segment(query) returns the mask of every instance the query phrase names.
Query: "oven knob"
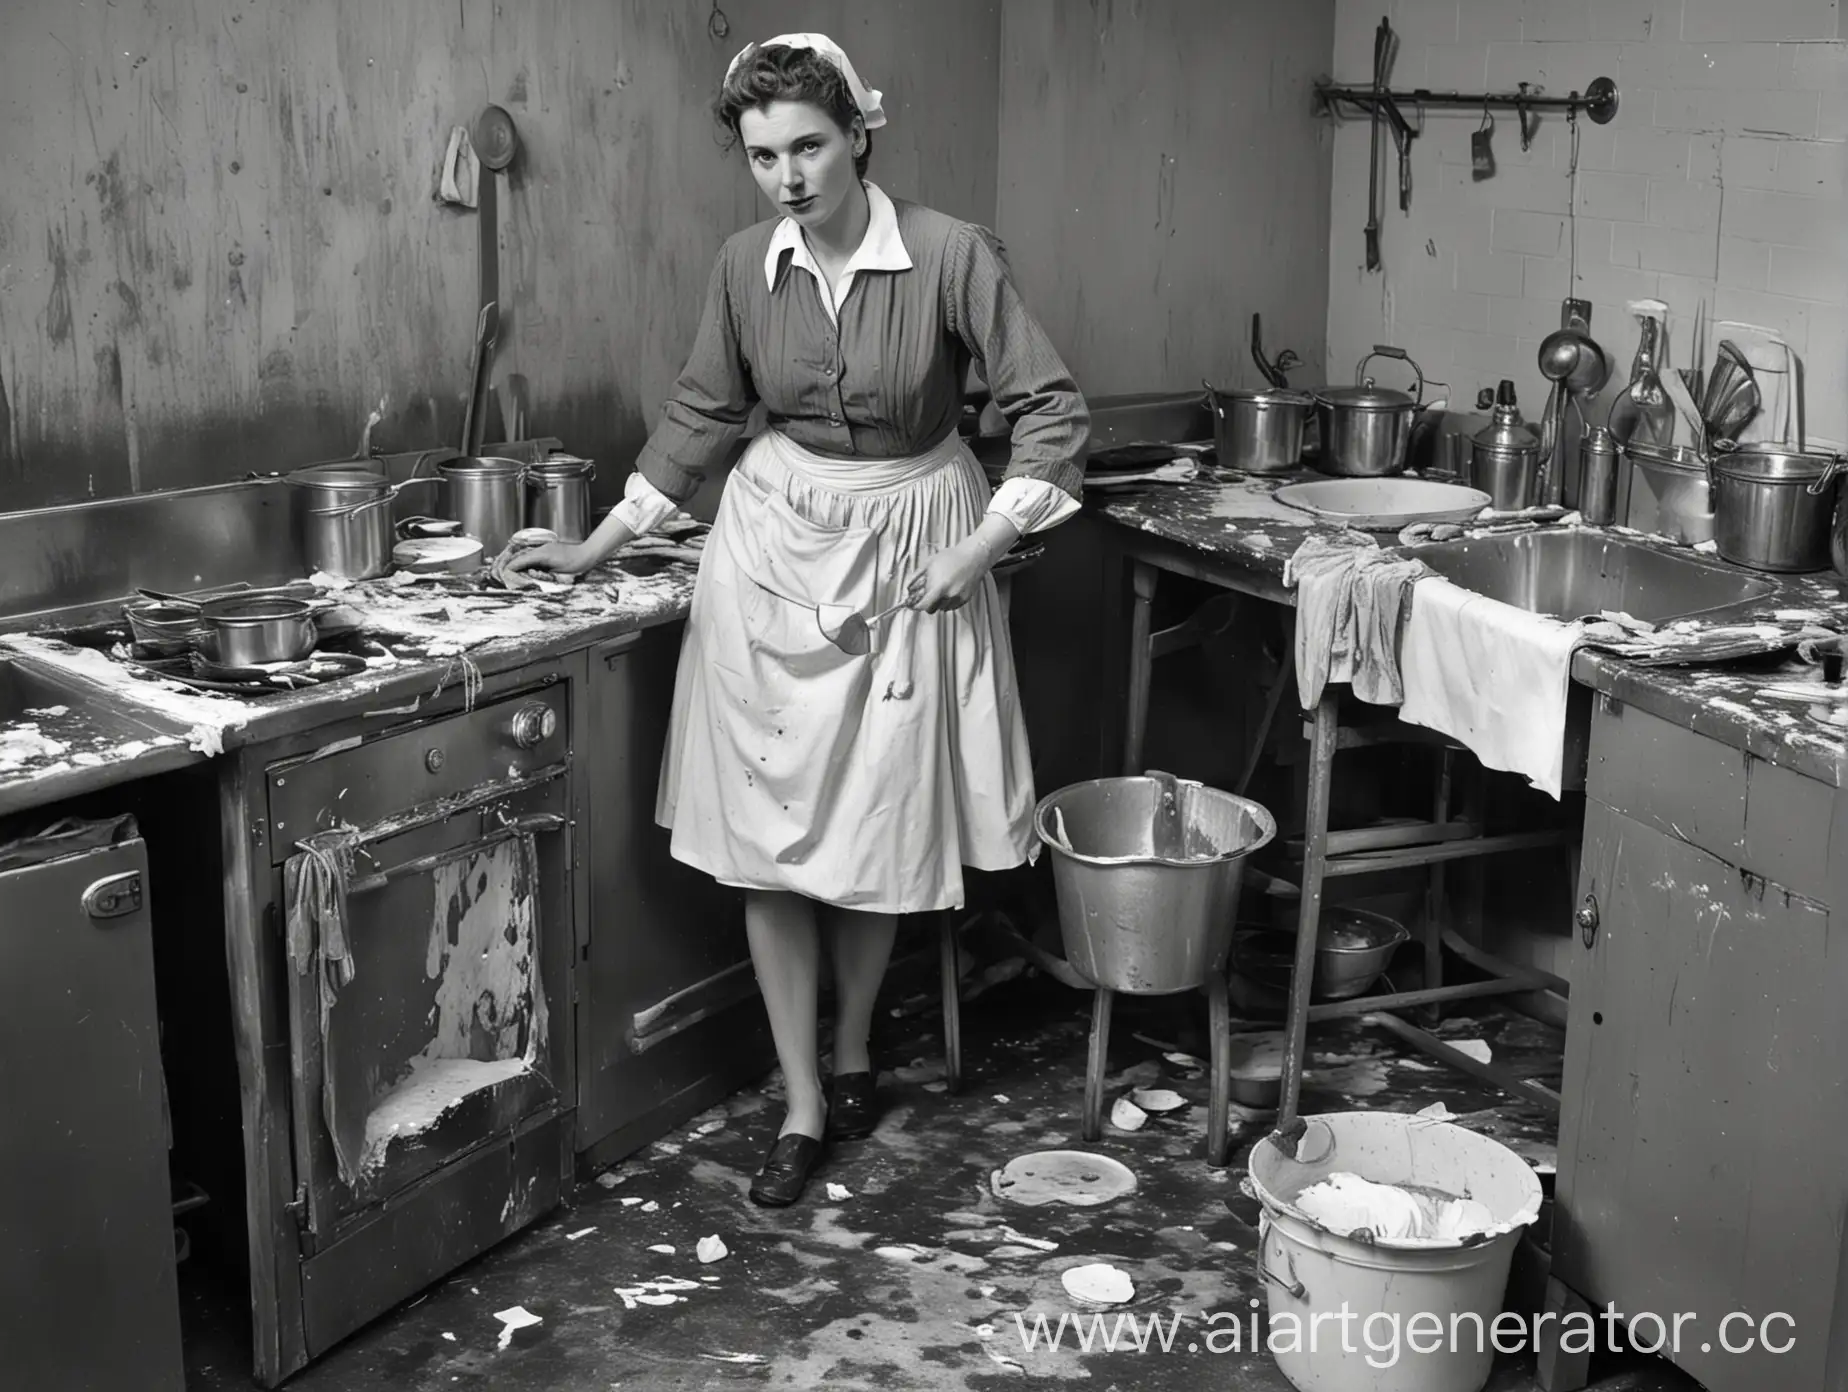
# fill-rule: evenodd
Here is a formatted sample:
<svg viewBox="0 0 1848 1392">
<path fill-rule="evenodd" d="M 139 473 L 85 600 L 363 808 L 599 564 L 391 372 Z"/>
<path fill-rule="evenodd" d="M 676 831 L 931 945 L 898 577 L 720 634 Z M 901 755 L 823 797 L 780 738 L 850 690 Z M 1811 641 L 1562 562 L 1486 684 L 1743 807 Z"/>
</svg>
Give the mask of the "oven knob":
<svg viewBox="0 0 1848 1392">
<path fill-rule="evenodd" d="M 553 736 L 557 729 L 557 715 L 552 707 L 543 703 L 533 703 L 523 707 L 514 714 L 510 730 L 514 744 L 523 749 L 532 749 Z"/>
</svg>

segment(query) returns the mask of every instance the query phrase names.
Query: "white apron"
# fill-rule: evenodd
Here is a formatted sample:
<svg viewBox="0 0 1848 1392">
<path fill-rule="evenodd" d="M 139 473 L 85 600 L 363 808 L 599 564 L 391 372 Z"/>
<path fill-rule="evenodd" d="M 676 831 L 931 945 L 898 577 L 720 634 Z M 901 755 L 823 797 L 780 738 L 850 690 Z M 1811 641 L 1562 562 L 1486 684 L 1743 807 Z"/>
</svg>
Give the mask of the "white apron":
<svg viewBox="0 0 1848 1392">
<path fill-rule="evenodd" d="M 732 886 L 796 892 L 821 902 L 872 912 L 909 913 L 963 906 L 963 866 L 995 871 L 1022 864 L 1033 845 L 1031 766 L 1003 609 L 992 576 L 960 610 L 929 615 L 904 609 L 872 628 L 872 652 L 852 657 L 828 641 L 813 606 L 848 606 L 869 616 L 901 601 L 911 578 L 931 555 L 968 537 L 984 518 L 990 489 L 978 465 L 956 434 L 920 457 L 831 461 L 769 430 L 754 440 L 730 476 L 701 561 L 681 656 L 656 810 L 676 858 Z"/>
</svg>

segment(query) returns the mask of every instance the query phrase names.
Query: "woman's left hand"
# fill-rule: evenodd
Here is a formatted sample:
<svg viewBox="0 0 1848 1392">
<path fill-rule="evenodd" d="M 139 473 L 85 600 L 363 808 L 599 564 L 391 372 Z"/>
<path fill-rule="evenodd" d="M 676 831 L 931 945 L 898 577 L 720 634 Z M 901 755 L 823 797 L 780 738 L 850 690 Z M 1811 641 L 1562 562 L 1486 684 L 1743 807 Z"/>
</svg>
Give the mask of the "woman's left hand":
<svg viewBox="0 0 1848 1392">
<path fill-rule="evenodd" d="M 935 554 L 911 581 L 908 591 L 910 606 L 924 613 L 960 609 L 974 596 L 991 567 L 987 550 L 972 538 Z"/>
</svg>

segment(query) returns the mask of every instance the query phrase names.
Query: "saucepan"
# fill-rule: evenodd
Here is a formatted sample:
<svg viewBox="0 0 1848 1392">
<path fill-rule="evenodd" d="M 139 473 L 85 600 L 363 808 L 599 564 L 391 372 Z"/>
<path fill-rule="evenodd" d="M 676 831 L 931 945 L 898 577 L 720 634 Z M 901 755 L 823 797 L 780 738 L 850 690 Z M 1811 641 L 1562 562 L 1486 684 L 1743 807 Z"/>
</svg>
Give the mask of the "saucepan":
<svg viewBox="0 0 1848 1392">
<path fill-rule="evenodd" d="M 318 633 L 315 617 L 320 610 L 333 607 L 330 602 L 314 602 L 275 592 L 244 591 L 201 601 L 144 591 L 163 605 L 195 611 L 199 624 L 190 637 L 204 657 L 219 666 L 231 669 L 302 660 L 315 649 Z"/>
</svg>

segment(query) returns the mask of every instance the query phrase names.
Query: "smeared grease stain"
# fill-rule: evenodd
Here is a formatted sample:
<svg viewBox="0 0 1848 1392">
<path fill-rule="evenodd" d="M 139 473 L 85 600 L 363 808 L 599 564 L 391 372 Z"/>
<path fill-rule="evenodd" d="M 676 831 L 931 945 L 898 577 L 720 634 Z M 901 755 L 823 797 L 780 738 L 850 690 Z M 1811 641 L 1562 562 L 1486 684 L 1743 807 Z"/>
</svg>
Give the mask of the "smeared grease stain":
<svg viewBox="0 0 1848 1392">
<path fill-rule="evenodd" d="M 142 321 L 139 295 L 124 281 L 119 278 L 114 284 L 113 288 L 123 305 L 122 326 L 129 329 L 139 327 Z"/>
<path fill-rule="evenodd" d="M 47 336 L 55 345 L 69 342 L 72 330 L 72 310 L 69 283 L 69 269 L 64 235 L 62 230 L 47 228 L 47 250 L 52 269 L 52 286 L 47 302 L 45 314 Z"/>
<path fill-rule="evenodd" d="M 115 344 L 111 342 L 100 346 L 94 351 L 94 360 L 98 376 L 105 386 L 112 402 L 119 406 L 123 398 L 123 379 L 119 352 Z"/>
</svg>

